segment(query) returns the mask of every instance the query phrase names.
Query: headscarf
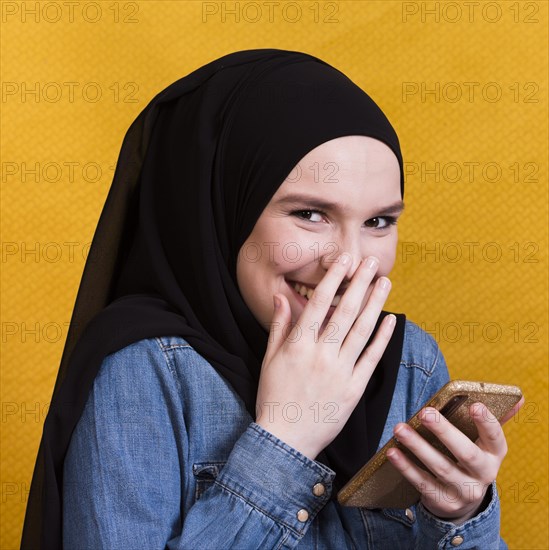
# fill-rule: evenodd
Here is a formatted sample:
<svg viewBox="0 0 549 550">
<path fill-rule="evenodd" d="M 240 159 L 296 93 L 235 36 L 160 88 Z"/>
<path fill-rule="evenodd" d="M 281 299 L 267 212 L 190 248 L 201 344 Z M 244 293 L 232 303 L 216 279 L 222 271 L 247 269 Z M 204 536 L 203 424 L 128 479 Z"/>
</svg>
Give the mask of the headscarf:
<svg viewBox="0 0 549 550">
<path fill-rule="evenodd" d="M 124 138 L 114 176 L 86 262 L 37 457 L 27 505 L 21 549 L 62 549 L 63 464 L 73 431 L 83 411 L 90 390 L 105 356 L 147 337 L 181 335 L 232 386 L 255 421 L 255 401 L 262 362 L 269 336 L 242 299 L 236 279 L 236 261 L 239 251 L 271 197 L 302 158 L 321 143 L 346 135 L 366 135 L 386 143 L 399 159 L 402 193 L 404 183 L 401 152 L 397 135 L 384 114 L 371 98 L 344 74 L 318 58 L 302 52 L 258 48 L 231 53 L 208 63 L 157 94 L 132 124 Z M 376 451 L 391 402 L 402 351 L 405 317 L 398 313 L 394 334 L 362 397 L 338 437 L 315 458 L 336 471 L 334 494 Z M 376 325 L 376 331 L 386 312 L 382 312 Z"/>
</svg>

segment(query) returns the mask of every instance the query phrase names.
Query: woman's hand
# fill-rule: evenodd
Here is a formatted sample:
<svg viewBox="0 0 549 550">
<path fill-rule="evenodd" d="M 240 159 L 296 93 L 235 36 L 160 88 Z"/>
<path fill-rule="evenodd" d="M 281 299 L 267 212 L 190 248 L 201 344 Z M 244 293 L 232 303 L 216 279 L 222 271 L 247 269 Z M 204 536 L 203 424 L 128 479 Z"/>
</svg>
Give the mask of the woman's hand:
<svg viewBox="0 0 549 550">
<path fill-rule="evenodd" d="M 343 254 L 330 267 L 307 303 L 296 324 L 290 329 L 291 313 L 288 299 L 283 295 L 277 294 L 281 304 L 274 311 L 268 345 L 262 366 L 256 402 L 256 423 L 302 453 L 312 459 L 335 438 L 344 426 L 359 400 L 392 335 L 396 319 L 393 315 L 387 315 L 366 351 L 364 346 L 371 335 L 390 290 L 390 281 L 383 276 L 377 280 L 362 312 L 360 308 L 379 265 L 377 259 L 371 257 L 362 261 L 323 332 L 318 333 L 338 288 L 353 262 L 349 254 Z"/>
<path fill-rule="evenodd" d="M 511 411 L 499 422 L 486 406 L 480 403 L 473 404 L 470 408 L 470 413 L 477 427 L 479 436 L 475 443 L 433 408 L 425 408 L 421 413 L 422 424 L 438 437 L 457 459 L 457 462 L 445 456 L 404 423 L 400 423 L 395 426 L 394 433 L 398 440 L 411 451 L 431 471 L 426 471 L 415 464 L 399 450 L 395 448 L 388 450 L 387 456 L 396 469 L 421 493 L 421 502 L 432 514 L 447 521 L 460 524 L 476 515 L 482 503 L 489 485 L 495 480 L 502 462 L 507 452 L 507 444 L 501 425 L 514 415 L 524 403 L 524 396 Z"/>
</svg>

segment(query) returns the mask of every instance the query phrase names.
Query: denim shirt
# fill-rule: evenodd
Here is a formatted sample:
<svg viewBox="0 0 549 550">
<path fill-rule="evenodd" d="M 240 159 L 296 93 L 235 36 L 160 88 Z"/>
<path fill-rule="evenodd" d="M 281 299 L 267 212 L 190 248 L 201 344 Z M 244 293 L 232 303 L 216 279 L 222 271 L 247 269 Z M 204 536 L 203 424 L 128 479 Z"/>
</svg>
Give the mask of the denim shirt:
<svg viewBox="0 0 549 550">
<path fill-rule="evenodd" d="M 143 339 L 106 357 L 95 380 L 82 416 L 74 430 L 64 465 L 63 506 L 63 546 L 73 550 L 158 549 L 332 549 L 480 549 L 484 550 L 508 548 L 499 535 L 500 508 L 495 482 L 490 487 L 485 507 L 474 517 L 459 526 L 436 518 L 420 503 L 408 509 L 370 509 L 341 506 L 330 498 L 335 471 L 304 455 L 255 423 L 232 388 L 201 355 L 179 336 Z M 446 364 L 436 342 L 416 325 L 407 320 L 402 358 L 391 406 L 379 446 L 387 442 L 396 423 L 409 419 L 449 378 Z"/>
</svg>

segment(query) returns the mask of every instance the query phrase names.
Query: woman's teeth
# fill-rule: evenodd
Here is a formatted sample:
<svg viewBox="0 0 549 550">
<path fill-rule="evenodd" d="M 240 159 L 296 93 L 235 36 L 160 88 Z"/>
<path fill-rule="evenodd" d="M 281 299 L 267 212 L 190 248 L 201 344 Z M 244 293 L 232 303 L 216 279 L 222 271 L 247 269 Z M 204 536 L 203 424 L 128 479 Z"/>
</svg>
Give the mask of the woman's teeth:
<svg viewBox="0 0 549 550">
<path fill-rule="evenodd" d="M 310 288 L 303 285 L 299 283 L 293 283 L 293 286 L 296 291 L 297 292 L 308 300 L 312 297 L 314 291 Z M 340 295 L 336 295 L 332 301 L 331 306 L 335 307 L 339 304 L 341 297 Z"/>
</svg>

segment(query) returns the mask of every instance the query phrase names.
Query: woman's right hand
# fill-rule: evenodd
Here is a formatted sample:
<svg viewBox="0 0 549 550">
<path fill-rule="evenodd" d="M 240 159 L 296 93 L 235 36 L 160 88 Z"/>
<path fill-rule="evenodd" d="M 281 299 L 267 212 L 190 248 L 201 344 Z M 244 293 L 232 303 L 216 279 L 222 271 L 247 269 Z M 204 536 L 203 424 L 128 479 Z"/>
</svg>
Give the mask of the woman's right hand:
<svg viewBox="0 0 549 550">
<path fill-rule="evenodd" d="M 349 254 L 342 254 L 330 267 L 316 288 L 298 320 L 289 333 L 291 314 L 289 302 L 283 294 L 276 294 L 281 304 L 274 311 L 268 345 L 262 365 L 256 402 L 256 423 L 313 460 L 341 431 L 364 392 L 367 384 L 392 335 L 396 320 L 393 315 L 386 316 L 371 343 L 364 349 L 390 291 L 390 281 L 384 277 L 378 278 L 362 312 L 361 305 L 379 265 L 377 259 L 370 257 L 362 261 L 323 332 L 319 335 L 318 327 L 322 326 L 331 303 L 343 279 L 353 263 Z"/>
</svg>

